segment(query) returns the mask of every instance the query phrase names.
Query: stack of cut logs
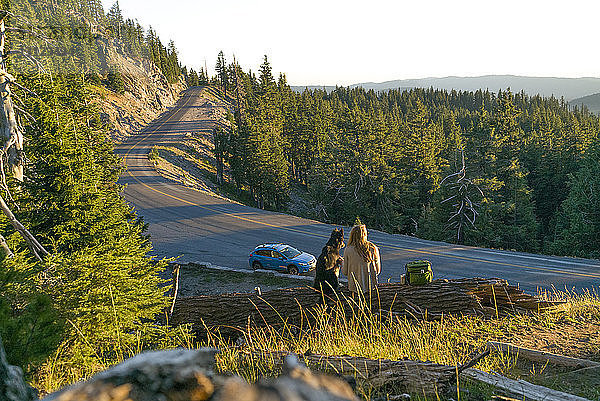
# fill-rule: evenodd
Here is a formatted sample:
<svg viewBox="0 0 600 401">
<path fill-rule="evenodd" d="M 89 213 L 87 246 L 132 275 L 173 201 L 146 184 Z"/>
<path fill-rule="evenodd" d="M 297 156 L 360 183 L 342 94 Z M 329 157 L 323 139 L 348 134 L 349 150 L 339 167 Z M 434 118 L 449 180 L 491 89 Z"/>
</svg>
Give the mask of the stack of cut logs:
<svg viewBox="0 0 600 401">
<path fill-rule="evenodd" d="M 446 314 L 492 316 L 497 314 L 532 311 L 536 311 L 556 305 L 525 293 L 517 287 L 509 284 L 504 280 L 473 278 L 474 279 L 437 280 L 427 285 L 413 286 L 394 283 L 380 284 L 369 299 L 364 300 L 372 310 L 385 316 L 404 317 L 422 319 L 436 319 Z M 207 329 L 218 328 L 222 336 L 236 336 L 249 325 L 254 326 L 278 326 L 284 324 L 300 327 L 314 319 L 315 313 L 319 313 L 317 306 L 322 302 L 322 294 L 310 287 L 302 287 L 269 291 L 261 294 L 225 294 L 213 296 L 201 296 L 180 298 L 176 300 L 170 320 L 171 324 L 191 324 L 196 334 L 205 337 Z M 329 304 L 338 302 L 348 314 L 357 306 L 347 288 L 339 290 L 336 300 L 327 300 Z"/>
</svg>

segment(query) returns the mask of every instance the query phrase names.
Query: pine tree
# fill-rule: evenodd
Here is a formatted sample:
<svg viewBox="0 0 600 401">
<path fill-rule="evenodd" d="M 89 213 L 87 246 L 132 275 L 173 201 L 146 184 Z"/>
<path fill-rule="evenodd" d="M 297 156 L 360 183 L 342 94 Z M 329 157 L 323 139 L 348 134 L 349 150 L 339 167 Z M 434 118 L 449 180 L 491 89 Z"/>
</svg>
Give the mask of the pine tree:
<svg viewBox="0 0 600 401">
<path fill-rule="evenodd" d="M 118 39 L 122 39 L 122 30 L 124 22 L 121 10 L 118 1 L 115 2 L 108 12 L 107 15 L 107 19 L 110 25 L 113 35 Z"/>
<path fill-rule="evenodd" d="M 207 72 L 201 67 L 200 71 L 198 75 L 199 85 L 207 85 L 209 84 L 209 80 Z"/>
<path fill-rule="evenodd" d="M 40 269 L 28 256 L 26 252 L 17 252 L 13 258 L 8 258 L 4 254 L 0 263 L 0 337 L 3 341 L 9 364 L 23 367 L 26 371 L 32 370 L 42 362 L 56 350 L 63 339 L 65 324 L 48 294 L 40 293 L 35 278 Z M 2 222 L 2 232 L 6 231 L 6 222 Z"/>
<path fill-rule="evenodd" d="M 228 81 L 227 66 L 223 52 L 224 51 L 220 51 L 218 55 L 217 60 L 215 67 L 216 72 L 222 88 L 223 92 L 226 97 L 227 94 L 227 88 L 229 83 Z"/>
<path fill-rule="evenodd" d="M 567 198 L 562 204 L 558 215 L 554 238 L 549 247 L 549 251 L 556 254 L 593 258 L 600 257 L 600 149 L 600 143 L 596 142 L 582 161 L 580 169 L 573 175 L 569 183 L 570 187 Z"/>
<path fill-rule="evenodd" d="M 108 87 L 115 92 L 121 94 L 125 93 L 125 86 L 123 78 L 121 73 L 117 66 L 111 66 L 107 75 L 106 83 Z"/>
<path fill-rule="evenodd" d="M 526 246 L 537 250 L 539 225 L 535 216 L 531 192 L 527 182 L 527 173 L 518 159 L 518 146 L 524 135 L 518 123 L 519 112 L 515 106 L 510 91 L 500 93 L 494 113 L 490 119 L 484 111 L 479 122 L 478 135 L 481 139 L 475 145 L 485 153 L 478 158 L 480 164 L 481 178 L 475 181 L 485 194 L 482 204 L 482 211 L 478 226 L 479 230 L 474 234 L 476 243 L 490 247 L 521 250 Z"/>
<path fill-rule="evenodd" d="M 174 83 L 178 80 L 181 73 L 181 69 L 179 64 L 176 47 L 175 48 L 175 43 L 171 40 L 168 45 L 166 67 L 166 71 L 165 75 L 166 75 L 169 82 Z"/>
<path fill-rule="evenodd" d="M 224 184 L 224 179 L 223 175 L 224 171 L 224 163 L 227 144 L 227 134 L 222 127 L 218 127 L 213 130 L 213 134 L 214 154 L 216 166 L 216 176 L 217 184 L 222 185 Z"/>
<path fill-rule="evenodd" d="M 53 243 L 52 256 L 44 267 L 49 275 L 61 279 L 46 289 L 61 317 L 70 322 L 65 343 L 65 348 L 73 358 L 86 358 L 102 350 L 136 342 L 134 331 L 149 329 L 148 323 L 166 306 L 167 301 L 160 286 L 163 282 L 157 274 L 165 266 L 153 263 L 145 256 L 151 249 L 148 240 L 143 234 L 143 226 L 120 195 L 121 187 L 115 183 L 122 168 L 96 112 L 90 104 L 89 95 L 82 81 L 75 77 L 55 77 L 53 81 L 43 80 L 29 82 L 40 97 L 29 100 L 29 107 L 39 124 L 26 126 L 30 141 L 30 160 L 28 176 L 35 177 L 24 185 L 21 197 L 22 215 L 35 231 L 48 243 Z"/>
<path fill-rule="evenodd" d="M 283 121 L 281 114 L 280 103 L 277 89 L 267 57 L 266 55 L 260 69 L 260 74 L 258 82 L 257 101 L 256 107 L 248 109 L 249 132 L 247 141 L 248 147 L 247 153 L 249 162 L 248 177 L 255 198 L 259 207 L 265 207 L 265 204 L 280 207 L 286 199 L 289 186 L 288 163 L 284 155 Z"/>
</svg>

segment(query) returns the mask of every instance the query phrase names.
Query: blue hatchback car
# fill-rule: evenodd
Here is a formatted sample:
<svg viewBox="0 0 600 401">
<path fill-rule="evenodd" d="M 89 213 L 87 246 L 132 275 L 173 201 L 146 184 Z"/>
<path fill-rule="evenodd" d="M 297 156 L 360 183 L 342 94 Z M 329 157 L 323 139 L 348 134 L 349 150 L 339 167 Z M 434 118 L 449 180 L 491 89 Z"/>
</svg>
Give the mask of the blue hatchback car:
<svg viewBox="0 0 600 401">
<path fill-rule="evenodd" d="M 254 270 L 263 268 L 268 269 L 287 272 L 295 275 L 307 273 L 315 268 L 316 264 L 316 259 L 313 255 L 300 251 L 289 245 L 281 243 L 265 243 L 257 246 L 249 255 L 249 264 Z"/>
</svg>

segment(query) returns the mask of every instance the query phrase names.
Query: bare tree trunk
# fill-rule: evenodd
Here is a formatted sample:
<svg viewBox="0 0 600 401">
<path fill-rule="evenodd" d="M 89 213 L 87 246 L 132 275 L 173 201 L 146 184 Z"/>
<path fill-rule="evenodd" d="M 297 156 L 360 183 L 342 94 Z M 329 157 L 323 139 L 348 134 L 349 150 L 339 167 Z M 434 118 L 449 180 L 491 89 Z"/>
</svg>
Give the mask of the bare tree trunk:
<svg viewBox="0 0 600 401">
<path fill-rule="evenodd" d="M 20 233 L 25 240 L 28 246 L 33 253 L 36 258 L 41 261 L 43 256 L 49 255 L 45 249 L 37 240 L 16 218 L 6 203 L 4 199 L 0 196 L 0 208 L 4 214 L 8 217 L 9 221 L 15 230 Z"/>
<path fill-rule="evenodd" d="M 536 363 L 580 369 L 585 368 L 600 368 L 600 362 L 565 356 L 548 352 L 519 347 L 509 343 L 491 341 L 487 343 L 487 347 L 489 350 L 493 350 L 513 356 L 529 360 Z"/>
<path fill-rule="evenodd" d="M 518 400 L 531 401 L 589 401 L 588 399 L 562 392 L 541 386 L 532 384 L 523 380 L 515 380 L 507 378 L 498 374 L 489 373 L 476 369 L 468 369 L 461 373 L 462 378 L 463 377 L 493 386 L 503 391 L 517 396 Z"/>
<path fill-rule="evenodd" d="M 218 185 L 223 185 L 224 181 L 223 174 L 223 162 L 222 158 L 219 158 L 217 161 L 217 181 Z"/>
<path fill-rule="evenodd" d="M 218 185 L 223 185 L 224 181 L 223 177 L 224 163 L 223 157 L 224 139 L 224 134 L 223 130 L 219 127 L 212 130 L 214 150 L 216 169 L 216 179 Z"/>
<path fill-rule="evenodd" d="M 9 248 L 7 243 L 4 237 L 0 233 L 0 246 L 4 251 L 7 258 L 12 258 L 14 255 L 10 248 Z"/>
<path fill-rule="evenodd" d="M 5 59 L 6 55 L 5 42 L 6 36 L 5 21 L 6 13 L 0 21 L 0 88 L 2 105 L 0 109 L 1 134 L 4 139 L 4 145 L 3 149 L 14 177 L 19 181 L 23 181 L 23 163 L 21 155 L 23 148 L 23 136 L 18 126 L 11 96 L 10 82 L 15 79 L 7 72 Z"/>
<path fill-rule="evenodd" d="M 172 293 L 173 302 L 169 311 L 169 316 L 172 315 L 174 309 L 178 294 L 179 287 L 180 265 L 176 264 L 174 268 L 173 267 L 172 278 L 173 282 Z"/>
</svg>

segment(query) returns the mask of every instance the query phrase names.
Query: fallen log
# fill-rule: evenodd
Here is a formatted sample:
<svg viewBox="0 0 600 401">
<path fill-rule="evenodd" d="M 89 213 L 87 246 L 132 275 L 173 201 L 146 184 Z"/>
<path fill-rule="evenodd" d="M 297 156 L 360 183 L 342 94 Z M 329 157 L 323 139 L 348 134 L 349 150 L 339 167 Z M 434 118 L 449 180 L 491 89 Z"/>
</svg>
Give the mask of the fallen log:
<svg viewBox="0 0 600 401">
<path fill-rule="evenodd" d="M 317 371 L 333 373 L 340 375 L 353 375 L 359 380 L 367 383 L 380 390 L 388 386 L 393 386 L 394 391 L 404 391 L 416 394 L 424 394 L 430 397 L 445 392 L 454 381 L 457 367 L 427 362 L 408 360 L 371 359 L 351 356 L 329 356 L 317 354 L 297 355 L 310 368 Z M 248 353 L 254 358 L 272 363 L 275 368 L 280 367 L 288 353 L 283 351 L 268 351 L 249 351 Z"/>
<path fill-rule="evenodd" d="M 530 361 L 558 366 L 574 368 L 583 368 L 600 367 L 600 363 L 595 361 L 570 357 L 552 353 L 520 347 L 514 345 L 509 343 L 489 341 L 487 345 L 488 350 L 492 351 L 493 350 L 498 351 L 526 359 Z"/>
<path fill-rule="evenodd" d="M 376 313 L 385 313 L 394 318 L 438 319 L 445 314 L 493 316 L 497 313 L 535 311 L 554 305 L 527 294 L 515 286 L 509 285 L 505 280 L 473 278 L 474 279 L 436 280 L 426 285 L 414 286 L 391 283 L 380 284 L 370 300 L 364 302 Z M 301 328 L 313 320 L 317 314 L 323 311 L 316 306 L 320 303 L 322 295 L 311 287 L 300 287 L 270 291 L 260 294 L 224 294 L 213 296 L 180 297 L 176 300 L 170 320 L 171 324 L 190 324 L 197 335 L 206 336 L 208 330 L 219 328 L 222 336 L 235 336 L 249 326 L 279 326 L 286 325 Z M 343 288 L 338 293 L 337 301 L 346 314 L 351 314 L 359 307 L 347 289 Z"/>
<path fill-rule="evenodd" d="M 518 397 L 519 400 L 528 401 L 590 401 L 587 399 L 541 386 L 532 384 L 523 380 L 513 380 L 497 374 L 492 374 L 476 369 L 471 368 L 463 371 L 460 376 L 466 378 L 493 386 L 511 395 Z"/>
</svg>

